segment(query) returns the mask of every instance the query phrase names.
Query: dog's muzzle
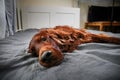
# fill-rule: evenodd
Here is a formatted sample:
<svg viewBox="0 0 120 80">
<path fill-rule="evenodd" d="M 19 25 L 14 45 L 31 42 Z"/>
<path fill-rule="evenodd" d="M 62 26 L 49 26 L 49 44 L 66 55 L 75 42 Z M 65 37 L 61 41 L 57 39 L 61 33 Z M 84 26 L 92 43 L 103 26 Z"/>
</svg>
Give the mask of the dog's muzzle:
<svg viewBox="0 0 120 80">
<path fill-rule="evenodd" d="M 53 48 L 50 49 L 46 50 L 45 50 L 41 53 L 39 53 L 39 62 L 42 66 L 46 67 L 50 67 L 58 65 L 62 62 L 63 58 L 64 58 L 62 53 L 58 50 Z"/>
<path fill-rule="evenodd" d="M 43 53 L 41 57 L 41 61 L 47 63 L 49 63 L 51 60 L 52 56 L 52 52 L 50 51 L 47 51 L 43 52 Z"/>
</svg>

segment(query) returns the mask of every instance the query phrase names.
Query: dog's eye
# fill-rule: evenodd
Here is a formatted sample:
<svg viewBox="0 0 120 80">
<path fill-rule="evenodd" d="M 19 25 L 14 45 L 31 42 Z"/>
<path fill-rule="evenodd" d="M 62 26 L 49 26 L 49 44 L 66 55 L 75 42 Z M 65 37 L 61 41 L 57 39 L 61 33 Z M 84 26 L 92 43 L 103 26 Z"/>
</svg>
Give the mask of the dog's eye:
<svg viewBox="0 0 120 80">
<path fill-rule="evenodd" d="M 42 39 L 41 37 L 41 41 L 46 41 L 47 39 L 43 37 Z"/>
<path fill-rule="evenodd" d="M 80 36 L 79 34 L 78 38 L 82 38 L 81 34 Z"/>
</svg>

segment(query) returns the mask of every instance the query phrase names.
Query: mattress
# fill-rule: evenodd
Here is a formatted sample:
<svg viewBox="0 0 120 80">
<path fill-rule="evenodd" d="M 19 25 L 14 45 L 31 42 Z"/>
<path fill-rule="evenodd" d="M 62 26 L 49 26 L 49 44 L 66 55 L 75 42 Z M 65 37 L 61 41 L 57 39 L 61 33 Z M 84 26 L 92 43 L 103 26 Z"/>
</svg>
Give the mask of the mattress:
<svg viewBox="0 0 120 80">
<path fill-rule="evenodd" d="M 120 80 L 120 45 L 108 43 L 88 43 L 79 45 L 77 49 L 70 53 L 69 52 L 63 53 L 64 55 L 64 59 L 62 63 L 60 65 L 49 68 L 46 68 L 41 65 L 38 63 L 38 59 L 37 57 L 33 57 L 31 54 L 27 53 L 29 43 L 33 35 L 38 32 L 38 29 L 30 29 L 21 31 L 15 33 L 15 35 L 8 37 L 4 39 L 0 40 L 0 80 Z M 105 33 L 115 37 L 120 37 L 120 34 L 118 34 L 107 32 L 103 32 L 91 30 L 87 30 L 90 32 L 95 33 Z"/>
</svg>

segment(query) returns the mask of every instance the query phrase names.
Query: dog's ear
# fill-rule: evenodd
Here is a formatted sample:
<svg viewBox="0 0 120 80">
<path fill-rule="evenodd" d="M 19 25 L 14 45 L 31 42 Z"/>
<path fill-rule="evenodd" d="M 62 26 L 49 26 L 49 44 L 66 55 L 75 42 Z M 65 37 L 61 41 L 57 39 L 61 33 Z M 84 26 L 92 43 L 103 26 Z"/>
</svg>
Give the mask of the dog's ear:
<svg viewBox="0 0 120 80">
<path fill-rule="evenodd" d="M 32 39 L 29 44 L 28 51 L 29 54 L 30 52 L 33 56 L 37 56 L 37 54 L 35 48 L 35 44 L 33 40 L 34 39 Z"/>
<path fill-rule="evenodd" d="M 28 51 L 28 53 L 32 53 L 34 48 L 34 45 L 32 43 L 32 39 L 29 44 Z"/>
</svg>

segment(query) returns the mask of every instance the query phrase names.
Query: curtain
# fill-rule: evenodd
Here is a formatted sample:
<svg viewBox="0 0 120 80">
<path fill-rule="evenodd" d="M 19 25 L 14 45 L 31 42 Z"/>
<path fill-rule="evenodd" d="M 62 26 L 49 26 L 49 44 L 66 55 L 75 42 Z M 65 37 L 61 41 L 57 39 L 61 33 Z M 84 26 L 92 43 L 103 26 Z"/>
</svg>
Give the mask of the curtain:
<svg viewBox="0 0 120 80">
<path fill-rule="evenodd" d="M 16 30 L 16 0 L 5 0 L 5 14 L 6 18 L 5 16 L 6 20 L 6 31 L 5 35 L 6 37 L 14 34 Z"/>
<path fill-rule="evenodd" d="M 16 30 L 16 0 L 0 0 L 0 39 L 1 39 L 14 34 Z"/>
<path fill-rule="evenodd" d="M 0 39 L 4 38 L 5 36 L 6 25 L 5 14 L 5 7 L 4 0 L 0 0 Z"/>
</svg>

